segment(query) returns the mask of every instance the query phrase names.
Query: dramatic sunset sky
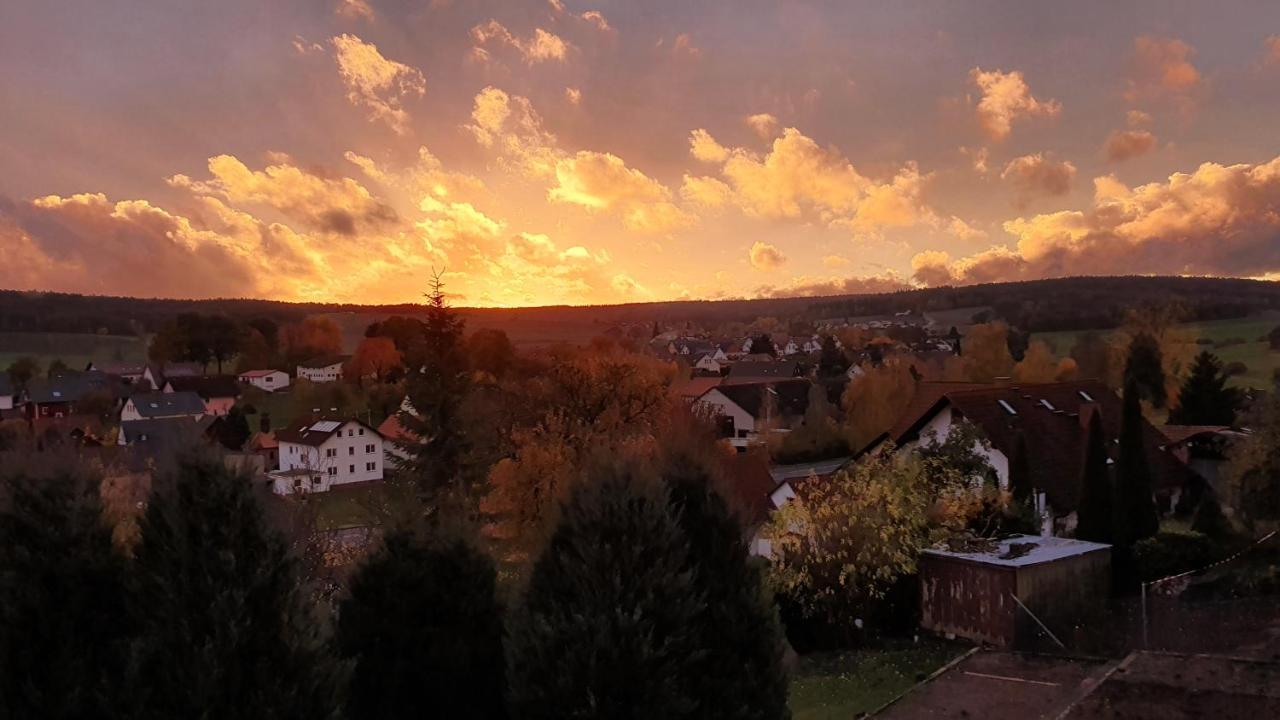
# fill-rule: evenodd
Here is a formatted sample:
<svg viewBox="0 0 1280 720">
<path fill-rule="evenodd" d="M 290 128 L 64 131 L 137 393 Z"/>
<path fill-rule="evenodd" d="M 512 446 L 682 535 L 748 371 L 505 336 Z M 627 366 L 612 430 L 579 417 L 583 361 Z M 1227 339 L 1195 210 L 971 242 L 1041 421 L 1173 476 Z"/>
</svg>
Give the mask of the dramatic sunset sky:
<svg viewBox="0 0 1280 720">
<path fill-rule="evenodd" d="M 1082 274 L 1153 273 L 1280 277 L 1280 2 L 772 2 L 764 0 L 235 0 L 161 3 L 136 0 L 13 0 L 0 5 L 0 287 L 164 297 L 251 297 L 379 303 L 417 300 L 433 267 L 447 269 L 448 288 L 463 305 L 517 305 L 812 294 Z"/>
</svg>

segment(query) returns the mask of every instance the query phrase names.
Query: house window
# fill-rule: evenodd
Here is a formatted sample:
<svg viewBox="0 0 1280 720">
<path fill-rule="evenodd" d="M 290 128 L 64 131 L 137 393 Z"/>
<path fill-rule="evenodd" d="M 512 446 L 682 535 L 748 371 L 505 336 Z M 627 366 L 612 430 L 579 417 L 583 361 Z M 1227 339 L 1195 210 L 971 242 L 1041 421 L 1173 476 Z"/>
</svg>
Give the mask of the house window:
<svg viewBox="0 0 1280 720">
<path fill-rule="evenodd" d="M 326 451 L 326 457 L 336 457 L 336 448 L 327 448 Z"/>
<path fill-rule="evenodd" d="M 374 462 L 370 462 L 366 463 L 366 470 L 368 471 L 372 471 L 376 470 L 376 463 Z"/>
<path fill-rule="evenodd" d="M 354 465 L 350 465 L 349 468 L 349 473 L 350 473 L 354 474 L 355 470 L 355 466 Z"/>
<path fill-rule="evenodd" d="M 358 434 L 361 436 L 365 435 L 364 434 L 364 428 L 359 428 L 358 430 Z"/>
<path fill-rule="evenodd" d="M 328 474 L 331 476 L 335 476 L 337 473 L 336 467 L 329 467 L 328 470 Z"/>
<path fill-rule="evenodd" d="M 349 429 L 348 432 L 348 437 L 351 437 L 355 435 L 355 433 L 354 429 Z"/>
<path fill-rule="evenodd" d="M 348 448 L 349 450 L 349 455 L 354 455 L 354 446 L 352 446 Z"/>
<path fill-rule="evenodd" d="M 365 447 L 365 452 L 367 453 L 371 453 L 375 452 L 375 445 L 373 444 L 367 444 Z"/>
</svg>

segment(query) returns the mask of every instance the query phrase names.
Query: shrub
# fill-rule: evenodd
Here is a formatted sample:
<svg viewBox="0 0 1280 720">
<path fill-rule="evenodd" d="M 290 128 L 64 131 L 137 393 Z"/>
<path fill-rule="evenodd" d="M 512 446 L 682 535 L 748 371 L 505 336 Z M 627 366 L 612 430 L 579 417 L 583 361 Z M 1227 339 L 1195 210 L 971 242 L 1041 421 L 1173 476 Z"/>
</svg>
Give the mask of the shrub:
<svg viewBox="0 0 1280 720">
<path fill-rule="evenodd" d="M 1166 531 L 1135 543 L 1133 551 L 1135 564 L 1141 581 L 1147 582 L 1203 567 L 1219 560 L 1226 555 L 1226 549 L 1208 536 L 1198 532 L 1170 532 Z"/>
</svg>

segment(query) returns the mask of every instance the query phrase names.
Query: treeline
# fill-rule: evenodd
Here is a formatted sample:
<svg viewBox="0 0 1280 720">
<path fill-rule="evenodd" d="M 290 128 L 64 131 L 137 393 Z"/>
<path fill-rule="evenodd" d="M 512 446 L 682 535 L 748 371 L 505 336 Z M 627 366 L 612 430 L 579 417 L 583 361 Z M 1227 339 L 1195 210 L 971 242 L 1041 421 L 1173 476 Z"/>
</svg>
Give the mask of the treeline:
<svg viewBox="0 0 1280 720">
<path fill-rule="evenodd" d="M 1189 321 L 1237 317 L 1265 309 L 1280 308 L 1280 286 L 1271 282 L 1238 279 L 1163 277 L 1079 277 L 913 290 L 891 293 L 825 298 L 797 298 L 684 301 L 584 307 L 558 306 L 506 309 L 461 309 L 459 313 L 474 324 L 494 327 L 527 322 L 607 325 L 632 322 L 693 323 L 709 327 L 728 322 L 749 322 L 759 317 L 826 319 L 885 314 L 907 310 L 921 312 L 980 306 L 991 306 L 1001 318 L 1024 330 L 1042 331 L 1108 328 L 1121 324 L 1128 309 L 1137 305 L 1179 303 L 1187 309 Z M 260 317 L 282 324 L 296 322 L 309 315 L 350 312 L 395 315 L 422 315 L 425 306 L 414 304 L 376 306 L 332 303 L 293 303 L 245 299 L 183 300 L 85 296 L 72 294 L 0 291 L 0 331 L 138 334 L 154 332 L 183 313 L 219 314 L 242 320 Z"/>
</svg>

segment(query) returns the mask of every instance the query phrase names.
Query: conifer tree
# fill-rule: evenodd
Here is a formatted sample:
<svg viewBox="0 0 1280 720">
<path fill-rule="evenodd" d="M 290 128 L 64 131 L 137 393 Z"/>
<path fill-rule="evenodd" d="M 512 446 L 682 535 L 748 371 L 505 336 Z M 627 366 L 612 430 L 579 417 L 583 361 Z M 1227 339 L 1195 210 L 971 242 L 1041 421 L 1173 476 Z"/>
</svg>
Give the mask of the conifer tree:
<svg viewBox="0 0 1280 720">
<path fill-rule="evenodd" d="M 1138 541 L 1155 535 L 1159 528 L 1159 519 L 1153 496 L 1151 473 L 1144 440 L 1144 420 L 1136 384 L 1132 381 L 1125 387 L 1116 479 L 1119 521 L 1116 527 L 1115 542 L 1128 546 Z"/>
<path fill-rule="evenodd" d="M 523 720 L 648 720 L 655 717 L 667 720 L 701 717 L 694 687 L 701 665 L 701 639 L 692 626 L 704 608 L 689 567 L 687 543 L 659 485 L 625 470 L 600 470 L 574 488 L 546 547 L 533 567 L 523 609 L 513 618 L 508 643 L 511 714 Z"/>
<path fill-rule="evenodd" d="M 1076 539 L 1109 544 L 1115 541 L 1114 525 L 1116 520 L 1115 491 L 1108 462 L 1108 454 L 1101 419 L 1098 412 L 1093 412 L 1088 422 L 1084 464 L 1082 470 L 1080 499 L 1077 514 Z"/>
<path fill-rule="evenodd" d="M 688 542 L 695 590 L 705 598 L 705 610 L 692 626 L 705 653 L 694 676 L 694 693 L 704 707 L 698 718 L 730 720 L 777 720 L 790 717 L 787 705 L 787 678 L 782 662 L 784 640 L 773 599 L 765 587 L 761 566 L 751 558 L 741 525 L 712 484 L 710 474 L 690 458 L 676 458 L 668 463 L 665 473 L 672 504 Z"/>
<path fill-rule="evenodd" d="M 1167 397 L 1162 351 L 1158 340 L 1151 333 L 1139 332 L 1131 339 L 1125 364 L 1123 380 L 1126 391 L 1131 384 L 1136 387 L 1136 394 L 1142 399 L 1147 399 L 1157 408 L 1164 407 Z"/>
<path fill-rule="evenodd" d="M 1234 424 L 1240 399 L 1238 390 L 1226 386 L 1227 379 L 1221 361 L 1209 351 L 1203 351 L 1196 358 L 1179 394 L 1178 406 L 1170 413 L 1169 422 L 1173 424 L 1190 425 L 1220 425 L 1229 426 Z"/>
<path fill-rule="evenodd" d="M 0 515 L 0 717 L 70 719 L 111 717 L 125 656 L 128 629 L 124 619 L 125 591 L 125 564 L 112 545 L 111 529 L 104 523 L 96 488 L 85 479 L 67 473 L 35 479 L 25 475 L 10 479 Z"/>
<path fill-rule="evenodd" d="M 267 528 L 258 500 L 252 495 L 248 479 L 227 470 L 220 462 L 188 455 L 178 459 L 175 470 L 160 480 L 141 522 L 129 614 L 139 629 L 129 691 L 137 706 L 131 717 L 150 719 L 189 718 L 311 720 L 338 717 L 340 679 L 318 636 L 318 623 L 301 594 L 294 561 L 287 555 L 285 542 Z"/>
<path fill-rule="evenodd" d="M 1015 502 L 1021 506 L 1028 506 L 1031 502 L 1034 491 L 1034 482 L 1031 469 L 1029 453 L 1026 441 L 1025 432 L 1019 429 L 1016 435 L 1015 445 L 1009 468 L 1009 486 Z"/>
<path fill-rule="evenodd" d="M 435 717 L 457 720 L 499 720 L 505 717 L 505 661 L 503 656 L 501 615 L 495 597 L 495 571 L 489 558 L 460 539 L 432 547 L 408 530 L 389 533 L 380 549 L 368 558 L 351 579 L 350 595 L 340 606 L 335 642 L 340 656 L 353 662 L 346 711 L 348 720 L 388 720 Z"/>
</svg>

